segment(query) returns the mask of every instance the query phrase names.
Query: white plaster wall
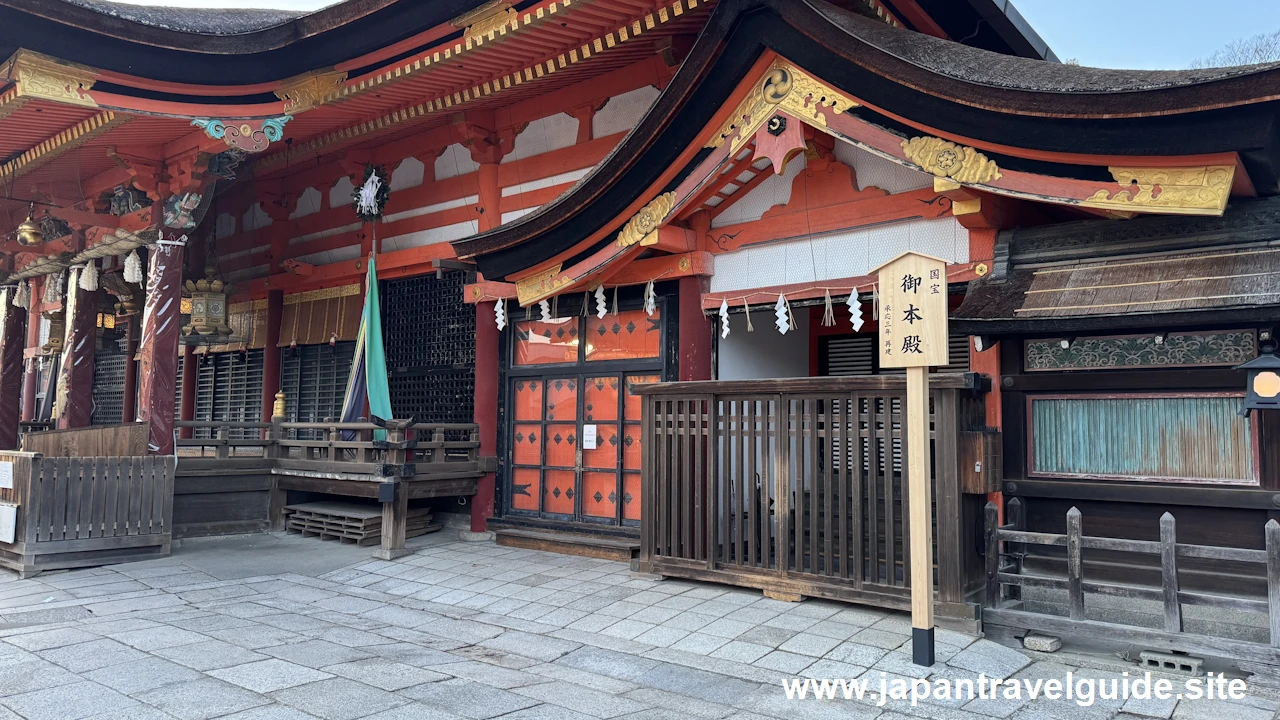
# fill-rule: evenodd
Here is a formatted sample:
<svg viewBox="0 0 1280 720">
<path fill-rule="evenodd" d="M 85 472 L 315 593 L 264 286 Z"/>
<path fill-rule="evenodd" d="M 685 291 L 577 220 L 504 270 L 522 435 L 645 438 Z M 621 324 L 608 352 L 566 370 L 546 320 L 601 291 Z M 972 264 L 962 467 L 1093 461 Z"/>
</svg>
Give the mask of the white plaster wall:
<svg viewBox="0 0 1280 720">
<path fill-rule="evenodd" d="M 320 212 L 322 201 L 322 197 L 319 191 L 313 187 L 308 187 L 299 196 L 295 210 L 289 217 L 295 219 Z"/>
<path fill-rule="evenodd" d="M 790 202 L 794 180 L 806 166 L 806 161 L 803 155 L 799 155 L 788 162 L 782 175 L 772 175 L 772 169 L 763 170 L 771 175 L 748 192 L 744 197 L 735 200 L 736 192 L 725 202 L 734 201 L 734 204 L 713 219 L 711 227 L 716 228 L 734 224 L 759 220 L 765 212 L 777 205 L 784 205 Z"/>
<path fill-rule="evenodd" d="M 772 308 L 752 309 L 753 332 L 747 332 L 745 315 L 741 313 L 730 313 L 730 334 L 728 338 L 718 338 L 717 365 L 717 380 L 741 380 L 798 377 L 807 377 L 809 373 L 809 314 L 806 308 L 792 308 L 796 328 L 783 336 L 777 330 Z"/>
<path fill-rule="evenodd" d="M 836 159 L 854 169 L 859 191 L 871 186 L 880 188 L 892 194 L 933 187 L 933 175 L 907 167 L 864 150 L 844 141 L 837 140 L 834 152 Z"/>
<path fill-rule="evenodd" d="M 352 202 L 352 196 L 356 186 L 348 176 L 342 176 L 329 191 L 329 208 L 336 208 L 346 206 L 350 206 Z"/>
<path fill-rule="evenodd" d="M 579 121 L 575 118 L 564 113 L 559 113 L 532 121 L 515 139 L 512 150 L 502 158 L 501 163 L 508 163 L 574 145 L 576 141 Z"/>
<path fill-rule="evenodd" d="M 436 159 L 434 165 L 434 177 L 437 181 L 466 174 L 477 170 L 480 166 L 471 158 L 469 149 L 462 145 L 456 143 L 447 147 Z"/>
<path fill-rule="evenodd" d="M 414 157 L 408 157 L 401 161 L 392 173 L 389 182 L 389 187 L 391 191 L 417 186 L 422 184 L 424 180 L 425 165 Z"/>
<path fill-rule="evenodd" d="M 592 121 L 592 138 L 598 138 L 617 133 L 631 130 L 660 95 L 660 91 L 652 86 L 645 86 L 609 99 L 604 108 L 594 114 Z"/>
<path fill-rule="evenodd" d="M 244 232 L 250 232 L 257 229 L 272 225 L 272 220 L 261 207 L 261 203 L 255 203 L 246 212 L 242 218 L 241 226 Z"/>
</svg>

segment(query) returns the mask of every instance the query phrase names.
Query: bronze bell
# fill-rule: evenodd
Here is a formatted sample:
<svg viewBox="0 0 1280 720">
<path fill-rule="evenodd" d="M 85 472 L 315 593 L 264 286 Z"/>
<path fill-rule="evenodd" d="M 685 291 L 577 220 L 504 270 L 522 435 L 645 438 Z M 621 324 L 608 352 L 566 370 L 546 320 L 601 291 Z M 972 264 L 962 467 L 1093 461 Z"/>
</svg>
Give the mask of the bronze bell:
<svg viewBox="0 0 1280 720">
<path fill-rule="evenodd" d="M 20 224 L 17 229 L 17 239 L 20 244 L 24 246 L 36 246 L 44 243 L 44 235 L 40 225 L 33 218 L 30 214 L 27 219 Z"/>
</svg>

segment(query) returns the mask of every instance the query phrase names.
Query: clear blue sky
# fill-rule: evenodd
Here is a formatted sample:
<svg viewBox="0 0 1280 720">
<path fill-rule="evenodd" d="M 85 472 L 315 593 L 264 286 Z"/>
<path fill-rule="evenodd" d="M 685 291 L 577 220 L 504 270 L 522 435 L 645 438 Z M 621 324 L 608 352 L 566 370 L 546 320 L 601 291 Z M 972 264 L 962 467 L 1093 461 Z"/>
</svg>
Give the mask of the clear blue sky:
<svg viewBox="0 0 1280 720">
<path fill-rule="evenodd" d="M 1280 30 L 1280 0 L 1013 0 L 1015 6 L 1062 60 L 1075 58 L 1083 65 L 1102 67 L 1154 69 L 1182 69 L 1196 59 L 1206 56 L 1233 40 L 1264 32 Z"/>
</svg>

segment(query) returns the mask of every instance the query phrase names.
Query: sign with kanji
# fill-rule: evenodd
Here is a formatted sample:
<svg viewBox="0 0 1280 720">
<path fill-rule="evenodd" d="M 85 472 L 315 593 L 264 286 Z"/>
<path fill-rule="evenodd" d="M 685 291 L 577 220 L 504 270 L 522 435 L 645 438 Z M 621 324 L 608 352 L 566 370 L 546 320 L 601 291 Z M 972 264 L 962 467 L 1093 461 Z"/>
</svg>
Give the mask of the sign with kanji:
<svg viewBox="0 0 1280 720">
<path fill-rule="evenodd" d="M 946 261 L 933 257 L 908 251 L 878 269 L 879 295 L 879 348 L 880 366 L 884 368 L 898 368 L 940 366 L 949 364 L 948 343 L 948 313 Z"/>
</svg>

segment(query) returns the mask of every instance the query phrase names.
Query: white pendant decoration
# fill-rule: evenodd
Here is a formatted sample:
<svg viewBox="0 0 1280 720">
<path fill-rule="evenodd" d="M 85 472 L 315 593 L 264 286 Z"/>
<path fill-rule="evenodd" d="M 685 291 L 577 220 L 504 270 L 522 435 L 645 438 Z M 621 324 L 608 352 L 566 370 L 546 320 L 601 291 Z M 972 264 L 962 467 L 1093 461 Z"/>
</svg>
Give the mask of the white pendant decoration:
<svg viewBox="0 0 1280 720">
<path fill-rule="evenodd" d="M 602 285 L 599 285 L 595 290 L 594 294 L 596 305 L 596 314 L 599 319 L 602 319 L 606 316 L 608 308 L 606 295 Z"/>
<path fill-rule="evenodd" d="M 877 287 L 873 287 L 872 296 L 872 304 L 873 308 L 872 317 L 872 321 L 879 321 L 879 311 L 878 304 L 879 300 Z"/>
<path fill-rule="evenodd" d="M 864 323 L 862 305 L 859 301 L 857 288 L 854 288 L 845 302 L 849 309 L 851 325 L 854 332 L 859 332 Z"/>
<path fill-rule="evenodd" d="M 549 300 L 545 299 L 538 302 L 541 315 L 541 321 L 546 322 L 551 322 L 553 319 Z"/>
<path fill-rule="evenodd" d="M 129 253 L 125 260 L 124 265 L 123 279 L 127 282 L 135 284 L 141 284 L 144 280 L 141 262 L 136 249 Z"/>
<path fill-rule="evenodd" d="M 775 325 L 780 333 L 784 335 L 791 329 L 789 318 L 789 310 L 784 296 L 780 294 L 775 305 L 775 316 L 776 318 Z"/>
<path fill-rule="evenodd" d="M 656 294 L 654 288 L 654 283 L 651 279 L 646 286 L 645 295 L 645 302 L 644 309 L 647 315 L 652 317 L 656 309 Z"/>
<path fill-rule="evenodd" d="M 746 299 L 743 299 L 744 305 L 744 314 L 745 312 L 747 331 L 752 333 L 754 330 L 751 320 L 749 305 Z"/>
<path fill-rule="evenodd" d="M 824 312 L 821 324 L 825 327 L 830 327 L 835 325 L 832 300 L 829 291 L 824 291 Z"/>
<path fill-rule="evenodd" d="M 495 303 L 495 320 L 497 328 L 501 331 L 506 328 L 507 320 L 505 305 L 505 300 L 500 300 Z"/>
<path fill-rule="evenodd" d="M 618 295 L 619 291 L 619 287 L 615 286 L 613 295 L 612 314 L 617 317 L 619 310 Z"/>
<path fill-rule="evenodd" d="M 380 214 L 380 210 L 377 197 L 382 181 L 377 172 L 371 172 L 368 178 L 360 190 L 357 202 L 357 212 L 363 216 L 375 216 Z"/>
<path fill-rule="evenodd" d="M 49 275 L 45 277 L 44 290 L 42 297 L 43 302 L 50 305 L 60 303 L 63 297 L 63 289 L 65 281 L 64 275 L 60 273 L 53 275 Z"/>
<path fill-rule="evenodd" d="M 721 338 L 723 339 L 728 337 L 730 333 L 729 316 L 727 299 L 722 301 L 722 303 L 719 309 L 719 316 L 721 324 Z"/>
<path fill-rule="evenodd" d="M 96 261 L 90 260 L 81 272 L 79 280 L 79 287 L 84 290 L 91 292 L 99 290 L 99 273 L 96 265 Z"/>
<path fill-rule="evenodd" d="M 30 280 L 24 280 L 18 285 L 17 290 L 13 299 L 13 306 L 24 309 L 30 309 L 31 293 Z"/>
</svg>

